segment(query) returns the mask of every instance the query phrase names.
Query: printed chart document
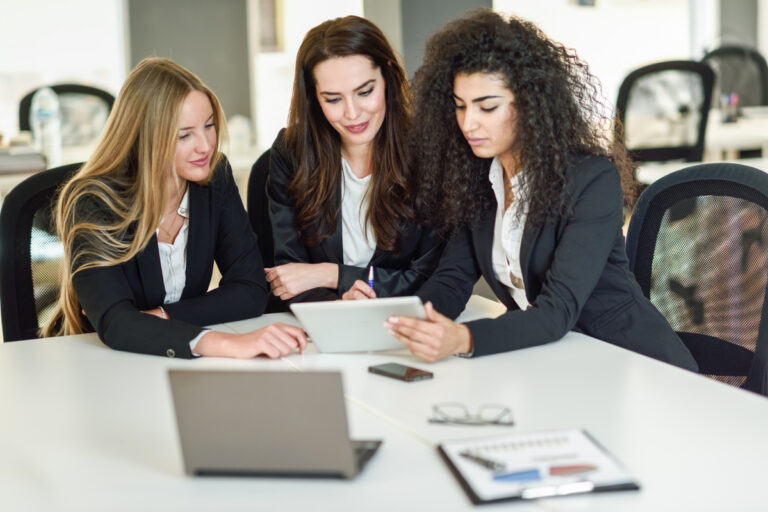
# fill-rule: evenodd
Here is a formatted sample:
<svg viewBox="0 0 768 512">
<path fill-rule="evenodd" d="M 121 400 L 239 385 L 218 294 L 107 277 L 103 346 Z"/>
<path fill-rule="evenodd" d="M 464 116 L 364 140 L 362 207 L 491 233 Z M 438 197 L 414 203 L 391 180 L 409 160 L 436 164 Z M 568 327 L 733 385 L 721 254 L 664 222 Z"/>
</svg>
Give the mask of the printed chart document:
<svg viewBox="0 0 768 512">
<path fill-rule="evenodd" d="M 570 429 L 539 432 L 509 434 L 500 436 L 447 441 L 438 446 L 439 451 L 472 501 L 476 504 L 515 499 L 531 499 L 579 493 L 639 489 L 638 484 L 613 456 L 600 445 L 586 432 L 580 429 Z"/>
</svg>

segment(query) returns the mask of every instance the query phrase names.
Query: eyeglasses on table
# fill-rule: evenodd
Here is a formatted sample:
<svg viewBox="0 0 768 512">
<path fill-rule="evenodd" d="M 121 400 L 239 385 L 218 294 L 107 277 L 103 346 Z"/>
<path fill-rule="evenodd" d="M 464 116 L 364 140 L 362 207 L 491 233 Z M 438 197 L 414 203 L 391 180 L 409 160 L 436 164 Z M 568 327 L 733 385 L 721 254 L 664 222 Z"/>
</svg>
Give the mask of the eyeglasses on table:
<svg viewBox="0 0 768 512">
<path fill-rule="evenodd" d="M 487 404 L 481 405 L 473 414 L 464 404 L 456 402 L 434 404 L 432 407 L 433 416 L 427 420 L 431 423 L 442 424 L 465 425 L 475 425 L 479 426 L 486 425 L 513 426 L 514 422 L 511 409 L 506 406 L 498 404 Z"/>
</svg>

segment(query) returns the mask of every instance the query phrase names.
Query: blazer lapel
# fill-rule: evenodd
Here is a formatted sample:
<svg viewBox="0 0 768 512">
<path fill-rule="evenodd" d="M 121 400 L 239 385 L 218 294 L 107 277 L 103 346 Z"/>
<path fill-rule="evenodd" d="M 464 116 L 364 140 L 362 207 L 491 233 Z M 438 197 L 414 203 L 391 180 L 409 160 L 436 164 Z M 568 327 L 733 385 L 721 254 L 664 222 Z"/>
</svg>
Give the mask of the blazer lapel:
<svg viewBox="0 0 768 512">
<path fill-rule="evenodd" d="M 207 256 L 207 251 L 203 249 L 206 243 L 214 244 L 214 240 L 207 240 L 206 234 L 216 232 L 210 229 L 211 215 L 206 215 L 205 211 L 210 205 L 210 201 L 206 201 L 206 196 L 211 190 L 207 187 L 201 187 L 194 183 L 189 183 L 188 212 L 188 225 L 186 255 L 185 285 L 182 295 L 185 299 L 188 293 L 199 294 L 197 289 L 200 276 L 206 275 L 205 268 Z"/>
<path fill-rule="evenodd" d="M 494 293 L 508 309 L 518 309 L 518 307 L 512 299 L 504 285 L 497 279 L 493 268 L 492 257 L 493 251 L 495 220 L 496 203 L 494 199 L 492 208 L 482 216 L 479 226 L 471 231 L 475 252 L 481 272 L 486 281 Z"/>
<path fill-rule="evenodd" d="M 483 276 L 494 276 L 492 258 L 494 237 L 495 219 L 496 202 L 493 200 L 493 207 L 481 217 L 479 226 L 471 231 L 479 266 Z"/>
<path fill-rule="evenodd" d="M 139 275 L 142 282 L 146 303 L 148 306 L 162 304 L 166 295 L 160 262 L 157 238 L 154 235 L 143 250 L 138 254 L 136 259 Z"/>
<path fill-rule="evenodd" d="M 339 208 L 336 229 L 333 235 L 321 241 L 320 245 L 325 254 L 328 262 L 341 264 L 343 260 L 342 222 L 342 217 L 340 205 L 341 197 L 341 183 L 340 185 L 336 197 L 334 197 L 330 206 L 334 208 Z"/>
<path fill-rule="evenodd" d="M 541 226 L 537 227 L 532 227 L 527 221 L 524 227 L 521 243 L 520 259 L 523 281 L 526 287 L 526 294 L 528 301 L 532 303 L 532 299 L 530 295 L 530 279 L 528 270 L 530 261 L 532 254 L 532 250 L 534 242 L 537 238 L 542 228 Z"/>
</svg>

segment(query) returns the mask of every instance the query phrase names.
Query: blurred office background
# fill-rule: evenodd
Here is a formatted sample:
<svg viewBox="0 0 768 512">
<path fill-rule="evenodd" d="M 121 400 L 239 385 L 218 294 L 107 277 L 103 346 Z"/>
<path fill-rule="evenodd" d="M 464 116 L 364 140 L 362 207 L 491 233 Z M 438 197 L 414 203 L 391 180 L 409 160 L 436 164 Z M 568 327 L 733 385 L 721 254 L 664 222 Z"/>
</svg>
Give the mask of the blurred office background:
<svg viewBox="0 0 768 512">
<path fill-rule="evenodd" d="M 325 2 L 306 0 L 67 0 L 0 0 L 0 130 L 6 143 L 18 133 L 18 102 L 26 92 L 45 84 L 73 82 L 96 86 L 116 94 L 130 67 L 147 55 L 170 56 L 200 75 L 219 95 L 228 116 L 238 115 L 248 119 L 251 137 L 247 142 L 256 149 L 267 147 L 286 119 L 291 89 L 295 52 L 306 30 L 328 18 L 350 14 L 364 15 L 381 26 L 403 58 L 410 76 L 420 66 L 425 38 L 436 28 L 474 7 L 487 7 L 533 20 L 551 37 L 576 50 L 602 82 L 607 105 L 614 105 L 619 85 L 629 71 L 647 63 L 670 59 L 699 59 L 708 50 L 726 43 L 737 43 L 768 51 L 768 0 L 336 0 Z"/>
</svg>

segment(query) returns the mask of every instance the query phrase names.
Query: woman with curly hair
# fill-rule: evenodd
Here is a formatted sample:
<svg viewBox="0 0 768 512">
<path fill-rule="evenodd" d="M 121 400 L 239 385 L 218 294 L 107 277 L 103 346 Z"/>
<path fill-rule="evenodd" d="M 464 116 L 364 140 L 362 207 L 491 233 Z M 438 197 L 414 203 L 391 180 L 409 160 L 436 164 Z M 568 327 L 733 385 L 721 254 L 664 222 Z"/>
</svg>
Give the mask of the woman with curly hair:
<svg viewBox="0 0 768 512">
<path fill-rule="evenodd" d="M 387 326 L 415 355 L 430 362 L 454 354 L 476 356 L 524 348 L 558 340 L 571 329 L 691 370 L 697 369 L 694 359 L 661 314 L 645 299 L 628 266 L 622 231 L 623 215 L 622 189 L 631 196 L 631 166 L 624 148 L 611 140 L 610 120 L 604 116 L 597 81 L 572 51 L 548 39 L 534 24 L 482 9 L 450 23 L 428 40 L 424 63 L 415 76 L 416 125 L 414 137 L 419 164 L 417 206 L 426 219 L 453 236 L 436 271 L 418 293 L 427 303 L 427 320 L 392 316 Z M 451 321 L 463 308 L 480 273 L 508 309 L 501 317 L 458 324 Z"/>
<path fill-rule="evenodd" d="M 374 24 L 356 15 L 325 21 L 307 33 L 298 51 L 292 100 L 287 128 L 279 134 L 271 149 L 267 190 L 275 245 L 275 266 L 266 270 L 274 296 L 291 301 L 357 299 L 413 294 L 431 273 L 436 265 L 444 245 L 432 231 L 415 222 L 410 181 L 407 135 L 411 125 L 411 98 L 406 76 L 385 36 Z M 367 283 L 370 269 L 374 269 L 375 291 Z"/>
</svg>

